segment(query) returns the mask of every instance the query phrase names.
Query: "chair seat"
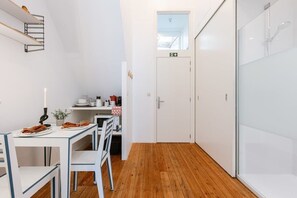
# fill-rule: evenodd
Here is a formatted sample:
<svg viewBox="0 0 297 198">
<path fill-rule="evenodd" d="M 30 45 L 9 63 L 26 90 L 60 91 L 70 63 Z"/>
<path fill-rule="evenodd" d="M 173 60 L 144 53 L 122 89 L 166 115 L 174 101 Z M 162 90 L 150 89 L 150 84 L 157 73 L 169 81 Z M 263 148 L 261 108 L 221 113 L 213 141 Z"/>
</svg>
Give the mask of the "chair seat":
<svg viewBox="0 0 297 198">
<path fill-rule="evenodd" d="M 21 184 L 23 193 L 27 192 L 29 190 L 41 180 L 49 174 L 53 172 L 53 171 L 58 168 L 56 166 L 44 167 L 38 167 L 34 166 L 36 167 L 23 167 L 19 168 L 20 176 L 21 180 Z M 1 177 L 0 178 L 0 184 L 1 194 L 1 198 L 11 197 L 9 187 L 9 180 L 7 174 Z"/>
<path fill-rule="evenodd" d="M 71 164 L 74 165 L 82 165 L 80 164 L 87 165 L 94 165 L 98 156 L 98 151 L 91 151 L 87 150 L 89 151 L 74 151 L 72 156 L 72 160 Z M 106 158 L 107 152 L 103 151 L 102 159 Z"/>
</svg>

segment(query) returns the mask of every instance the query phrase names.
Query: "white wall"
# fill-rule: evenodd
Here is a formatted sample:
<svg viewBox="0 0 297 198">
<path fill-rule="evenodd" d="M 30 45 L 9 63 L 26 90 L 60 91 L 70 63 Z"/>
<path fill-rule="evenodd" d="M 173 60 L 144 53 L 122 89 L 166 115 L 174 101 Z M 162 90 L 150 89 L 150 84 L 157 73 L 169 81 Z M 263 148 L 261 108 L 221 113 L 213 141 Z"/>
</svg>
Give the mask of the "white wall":
<svg viewBox="0 0 297 198">
<path fill-rule="evenodd" d="M 120 8 L 120 4 L 118 0 L 102 1 L 93 0 L 86 3 L 82 1 L 78 1 L 81 37 L 84 62 L 85 80 L 85 86 L 88 94 L 92 96 L 101 95 L 105 98 L 109 97 L 111 95 L 121 95 L 121 63 L 123 59 L 123 34 Z"/>
<path fill-rule="evenodd" d="M 122 160 L 127 160 L 132 144 L 132 115 L 133 111 L 132 100 L 132 96 L 133 86 L 132 88 L 133 79 L 128 75 L 131 71 L 131 67 L 128 67 L 127 62 L 123 62 L 122 65 Z"/>
<path fill-rule="evenodd" d="M 124 21 L 125 47 L 126 58 L 128 65 L 132 67 L 134 73 L 133 88 L 133 142 L 155 142 L 155 97 L 156 99 L 155 90 L 156 85 L 155 83 L 156 75 L 155 67 L 156 62 L 155 57 L 157 56 L 156 49 L 156 11 L 191 11 L 191 25 L 194 30 L 190 36 L 191 41 L 193 44 L 193 39 L 221 4 L 224 0 L 203 0 L 193 1 L 189 0 L 185 1 L 147 1 L 125 0 L 121 0 L 121 5 L 123 12 Z"/>
<path fill-rule="evenodd" d="M 133 142 L 155 142 L 155 93 L 155 71 L 156 31 L 156 13 L 152 1 L 142 1 L 132 0 L 130 6 L 134 5 L 131 11 L 133 28 L 132 29 L 132 66 L 134 74 L 133 95 Z M 152 96 L 148 96 L 149 93 Z"/>
<path fill-rule="evenodd" d="M 124 27 L 130 26 L 128 32 L 125 28 L 126 49 L 127 56 L 131 58 L 131 65 L 135 75 L 133 86 L 133 141 L 138 142 L 154 142 L 156 130 L 155 127 L 155 103 L 156 95 L 155 91 L 156 83 L 156 59 L 157 54 L 156 50 L 157 46 L 156 39 L 156 32 L 157 22 L 156 11 L 190 11 L 190 30 L 191 28 L 190 37 L 190 54 L 193 53 L 193 42 L 194 38 L 212 15 L 222 2 L 224 0 L 192 0 L 180 1 L 176 0 L 172 1 L 166 0 L 160 1 L 156 0 L 152 1 L 121 0 L 121 6 L 130 12 L 123 13 L 123 16 L 128 19 L 125 23 Z M 194 86 L 192 86 L 192 90 L 194 90 Z"/>
<path fill-rule="evenodd" d="M 69 64 L 76 68 L 76 74 L 78 79 L 82 79 L 80 82 L 83 87 L 82 94 L 86 94 L 92 97 L 101 96 L 105 99 L 109 99 L 109 95 L 121 95 L 121 63 L 124 58 L 124 50 L 122 22 L 121 18 L 120 1 L 116 0 L 102 1 L 104 0 L 91 0 L 87 1 L 75 0 L 65 0 L 61 1 L 57 0 L 46 0 L 51 14 L 57 27 L 58 32 L 62 39 L 64 48 L 67 53 Z"/>
<path fill-rule="evenodd" d="M 122 115 L 123 121 L 123 133 L 122 140 L 123 144 L 122 148 L 124 149 L 122 152 L 122 159 L 127 159 L 131 148 L 133 139 L 132 140 L 133 132 L 133 79 L 129 78 L 127 73 L 133 74 L 132 61 L 132 57 L 133 49 L 132 49 L 133 27 L 131 23 L 132 19 L 130 1 L 132 0 L 121 0 L 120 3 L 122 19 L 122 23 L 124 43 L 124 60 L 122 63 L 122 83 L 123 102 L 122 100 L 123 106 L 123 117 Z"/>
<path fill-rule="evenodd" d="M 219 7 L 224 1 L 225 0 L 197 0 L 196 3 L 196 4 L 193 9 L 195 10 L 194 15 L 195 22 L 194 25 L 194 35 L 197 36 L 198 34 L 208 21 Z"/>
<path fill-rule="evenodd" d="M 64 49 L 66 53 L 67 63 L 75 70 L 75 77 L 82 88 L 80 95 L 87 95 L 93 98 L 100 96 L 104 99 L 108 99 L 112 95 L 122 96 L 122 70 L 121 63 L 124 59 L 124 49 L 123 30 L 120 5 L 120 1 L 116 0 L 111 0 L 107 1 L 101 0 L 90 0 L 86 1 L 76 0 L 46 0 L 51 15 L 57 27 L 58 34 L 61 38 Z M 80 117 L 86 116 L 91 117 L 93 113 L 86 113 L 77 112 L 73 115 Z M 125 144 L 129 144 L 129 136 L 124 138 Z"/>
<path fill-rule="evenodd" d="M 26 5 L 31 12 L 45 16 L 45 34 L 46 38 L 45 43 L 45 51 L 25 53 L 23 45 L 1 35 L 0 36 L 1 71 L 0 76 L 0 131 L 9 131 L 38 124 L 39 118 L 43 112 L 43 89 L 45 86 L 48 90 L 48 103 L 49 113 L 58 108 L 66 108 L 72 105 L 81 92 L 80 85 L 74 77 L 72 66 L 67 63 L 61 42 L 47 8 L 44 0 L 33 0 L 29 1 L 21 0 L 15 1 L 20 5 Z M 37 157 L 37 153 L 42 154 L 37 150 L 27 149 L 23 149 L 19 154 L 21 164 L 31 164 L 35 162 L 40 163 L 42 158 Z M 0 21 L 4 21 L 22 30 L 23 24 L 4 13 L 0 11 Z M 51 115 L 49 121 L 54 121 Z"/>
<path fill-rule="evenodd" d="M 123 100 L 123 133 L 125 133 L 122 140 L 124 144 L 122 148 L 126 149 L 121 153 L 123 154 L 122 158 L 124 159 L 128 158 L 128 155 L 132 145 L 133 139 L 133 80 L 127 76 L 129 72 L 133 74 L 132 59 L 133 50 L 132 47 L 133 31 L 131 10 L 132 10 L 131 4 L 131 0 L 120 0 L 120 4 L 122 19 L 122 23 L 124 43 L 124 60 L 122 64 L 122 80 L 123 86 L 122 84 Z"/>
<path fill-rule="evenodd" d="M 167 0 L 165 1 L 152 1 L 122 0 L 122 7 L 124 7 L 130 12 L 123 13 L 129 21 L 124 24 L 129 26 L 129 32 L 124 31 L 127 35 L 125 37 L 129 46 L 126 50 L 128 57 L 131 57 L 131 64 L 134 72 L 133 87 L 133 141 L 138 142 L 155 142 L 155 134 L 156 130 L 155 125 L 155 103 L 156 95 L 155 91 L 156 83 L 156 54 L 157 44 L 156 40 L 157 30 L 157 11 L 193 11 L 193 7 L 198 3 L 194 0 L 180 1 L 176 0 L 172 1 Z M 193 35 L 191 33 L 190 37 L 193 44 Z"/>
</svg>

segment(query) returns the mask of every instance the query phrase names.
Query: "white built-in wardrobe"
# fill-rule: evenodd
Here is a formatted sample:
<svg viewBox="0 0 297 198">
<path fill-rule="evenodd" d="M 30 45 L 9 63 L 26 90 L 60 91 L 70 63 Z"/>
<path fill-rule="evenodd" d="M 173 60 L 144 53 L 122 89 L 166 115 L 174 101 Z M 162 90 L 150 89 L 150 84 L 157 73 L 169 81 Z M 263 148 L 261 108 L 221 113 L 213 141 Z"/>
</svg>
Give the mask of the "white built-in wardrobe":
<svg viewBox="0 0 297 198">
<path fill-rule="evenodd" d="M 236 68 L 236 40 L 235 17 L 235 0 L 226 0 L 217 11 L 198 35 L 195 40 L 196 66 L 196 143 L 201 147 L 232 176 L 235 176 L 235 169 L 236 165 L 235 158 L 236 149 L 235 145 L 236 139 L 235 131 L 236 125 Z"/>
</svg>

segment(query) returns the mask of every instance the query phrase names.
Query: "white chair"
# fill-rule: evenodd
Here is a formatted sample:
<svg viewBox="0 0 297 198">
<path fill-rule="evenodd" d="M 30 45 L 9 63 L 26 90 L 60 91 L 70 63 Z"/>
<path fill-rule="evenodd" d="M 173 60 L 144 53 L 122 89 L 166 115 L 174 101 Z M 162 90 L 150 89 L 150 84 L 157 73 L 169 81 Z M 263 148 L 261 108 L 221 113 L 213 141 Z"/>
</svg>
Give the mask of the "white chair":
<svg viewBox="0 0 297 198">
<path fill-rule="evenodd" d="M 28 198 L 32 196 L 40 189 L 51 180 L 51 197 L 58 198 L 58 178 L 59 170 L 57 166 L 45 167 L 18 167 L 18 163 L 14 144 L 12 134 L 10 133 L 0 133 L 0 167 L 6 169 L 6 174 L 0 178 L 0 198 Z"/>
<path fill-rule="evenodd" d="M 105 161 L 107 162 L 108 173 L 109 177 L 110 185 L 110 189 L 113 190 L 114 188 L 113 180 L 112 175 L 112 170 L 110 154 L 110 150 L 112 138 L 114 118 L 111 118 L 105 121 L 104 121 L 101 134 L 99 143 L 99 147 L 97 151 L 88 150 L 86 151 L 74 151 L 72 157 L 71 170 L 74 171 L 94 171 L 95 173 L 95 177 L 100 198 L 103 198 L 104 196 L 103 184 L 102 179 L 102 170 L 101 168 Z"/>
</svg>

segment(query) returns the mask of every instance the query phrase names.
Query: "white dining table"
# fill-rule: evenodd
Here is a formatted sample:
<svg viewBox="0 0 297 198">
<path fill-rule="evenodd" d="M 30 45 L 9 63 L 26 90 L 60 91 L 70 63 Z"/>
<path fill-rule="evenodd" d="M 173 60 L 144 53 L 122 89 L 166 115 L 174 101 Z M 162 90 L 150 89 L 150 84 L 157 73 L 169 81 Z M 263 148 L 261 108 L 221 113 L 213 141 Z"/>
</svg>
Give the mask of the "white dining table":
<svg viewBox="0 0 297 198">
<path fill-rule="evenodd" d="M 13 131 L 15 146 L 18 147 L 58 147 L 60 152 L 60 173 L 61 197 L 66 198 L 70 197 L 70 192 L 71 164 L 72 148 L 73 144 L 88 135 L 92 135 L 92 146 L 93 150 L 97 150 L 98 142 L 98 128 L 96 124 L 91 124 L 86 127 L 78 129 L 67 130 L 60 127 L 54 126 L 51 127 L 52 131 L 51 133 L 40 136 L 28 137 L 23 137 L 19 136 L 20 130 Z"/>
</svg>

